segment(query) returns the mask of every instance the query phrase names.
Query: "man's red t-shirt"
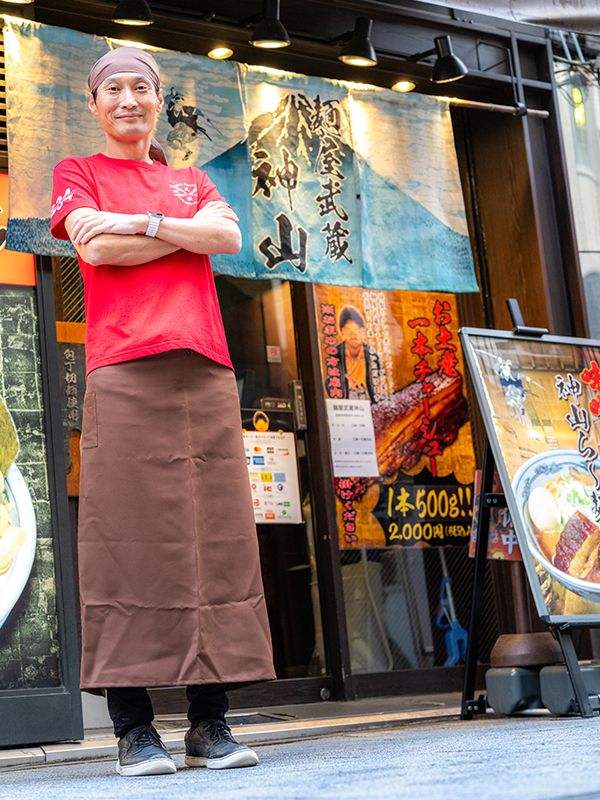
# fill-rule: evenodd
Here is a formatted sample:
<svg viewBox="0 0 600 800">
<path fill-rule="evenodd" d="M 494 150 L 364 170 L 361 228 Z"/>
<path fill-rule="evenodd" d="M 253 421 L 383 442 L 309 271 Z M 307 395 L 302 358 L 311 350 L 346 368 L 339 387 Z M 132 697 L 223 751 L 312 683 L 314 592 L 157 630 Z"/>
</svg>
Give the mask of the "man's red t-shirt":
<svg viewBox="0 0 600 800">
<path fill-rule="evenodd" d="M 175 349 L 192 349 L 223 365 L 231 366 L 221 315 L 208 256 L 179 250 L 173 253 L 143 265 L 126 267 L 109 265 L 93 266 L 79 259 L 84 281 L 86 313 L 86 357 L 88 374 L 95 368 Z M 51 229 L 56 238 L 69 239 L 63 222 L 72 210 L 83 207 L 126 214 L 145 214 L 148 210 L 161 212 L 167 217 L 190 218 L 208 202 L 223 199 L 206 174 L 195 168 L 174 169 L 157 162 L 150 164 L 133 160 L 115 159 L 99 154 L 86 158 L 69 158 L 59 163 L 54 170 Z"/>
</svg>

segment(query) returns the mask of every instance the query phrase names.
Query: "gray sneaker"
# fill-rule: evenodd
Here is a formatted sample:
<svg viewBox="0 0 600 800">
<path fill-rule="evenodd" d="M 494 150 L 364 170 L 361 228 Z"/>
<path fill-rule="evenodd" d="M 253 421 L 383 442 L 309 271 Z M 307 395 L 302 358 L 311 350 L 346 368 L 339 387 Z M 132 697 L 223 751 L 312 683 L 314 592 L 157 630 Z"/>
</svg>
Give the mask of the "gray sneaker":
<svg viewBox="0 0 600 800">
<path fill-rule="evenodd" d="M 223 769 L 258 765 L 258 756 L 250 747 L 237 743 L 233 737 L 229 728 L 225 723 L 219 720 L 211 720 L 192 728 L 186 733 L 185 740 L 186 749 L 185 764 L 191 767 L 205 767 L 211 769 Z"/>
<path fill-rule="evenodd" d="M 119 752 L 116 770 L 121 776 L 140 776 L 164 774 L 171 774 L 176 772 L 176 767 L 154 727 L 150 725 L 142 725 L 134 728 L 119 740 L 118 745 Z"/>
</svg>

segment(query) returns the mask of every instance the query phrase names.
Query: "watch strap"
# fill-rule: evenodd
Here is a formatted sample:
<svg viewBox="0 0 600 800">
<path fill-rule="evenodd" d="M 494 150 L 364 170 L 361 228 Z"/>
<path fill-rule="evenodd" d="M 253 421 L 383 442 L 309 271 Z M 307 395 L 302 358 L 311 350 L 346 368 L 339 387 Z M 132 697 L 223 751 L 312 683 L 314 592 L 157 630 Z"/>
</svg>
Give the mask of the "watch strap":
<svg viewBox="0 0 600 800">
<path fill-rule="evenodd" d="M 147 229 L 145 233 L 146 236 L 155 237 L 157 233 L 160 223 L 164 217 L 163 213 L 159 213 L 148 211 L 149 222 Z"/>
</svg>

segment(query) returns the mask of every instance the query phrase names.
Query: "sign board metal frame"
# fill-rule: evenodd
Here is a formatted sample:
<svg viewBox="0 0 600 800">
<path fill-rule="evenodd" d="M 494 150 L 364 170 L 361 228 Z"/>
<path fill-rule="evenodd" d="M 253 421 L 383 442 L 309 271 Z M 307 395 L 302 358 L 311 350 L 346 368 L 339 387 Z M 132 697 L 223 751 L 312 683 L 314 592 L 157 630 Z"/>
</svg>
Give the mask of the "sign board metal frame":
<svg viewBox="0 0 600 800">
<path fill-rule="evenodd" d="M 460 333 L 464 356 L 470 372 L 487 433 L 486 449 L 482 481 L 481 508 L 479 517 L 472 607 L 463 692 L 462 719 L 471 719 L 474 714 L 485 712 L 486 705 L 484 696 L 474 699 L 478 631 L 482 599 L 490 510 L 495 505 L 508 505 L 523 555 L 524 563 L 540 619 L 551 627 L 560 643 L 575 696 L 578 710 L 582 717 L 590 717 L 600 709 L 598 696 L 588 696 L 579 667 L 572 635 L 573 629 L 579 627 L 600 627 L 600 614 L 584 614 L 570 615 L 549 613 L 540 586 L 540 582 L 525 530 L 524 508 L 515 495 L 492 411 L 492 403 L 486 386 L 474 341 L 479 337 L 490 339 L 495 343 L 533 343 L 542 357 L 544 346 L 564 345 L 583 349 L 590 361 L 592 352 L 600 354 L 600 342 L 548 335 L 537 329 L 518 329 L 514 332 L 464 328 Z M 492 494 L 492 488 L 494 467 L 498 470 L 505 492 L 504 496 Z M 511 383 L 510 375 L 504 387 Z M 561 451 L 559 446 L 552 451 Z"/>
</svg>

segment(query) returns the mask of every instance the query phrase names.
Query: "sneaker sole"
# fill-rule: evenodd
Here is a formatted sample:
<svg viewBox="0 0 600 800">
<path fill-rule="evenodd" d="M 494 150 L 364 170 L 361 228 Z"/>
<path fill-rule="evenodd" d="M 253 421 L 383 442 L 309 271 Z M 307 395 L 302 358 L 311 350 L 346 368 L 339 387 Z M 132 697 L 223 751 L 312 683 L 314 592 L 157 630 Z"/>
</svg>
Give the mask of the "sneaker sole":
<svg viewBox="0 0 600 800">
<path fill-rule="evenodd" d="M 256 766 L 260 762 L 257 755 L 253 750 L 249 750 L 233 753 L 218 759 L 211 759 L 204 757 L 198 757 L 187 755 L 185 757 L 185 765 L 191 767 L 202 767 L 210 769 L 223 769 Z"/>
<path fill-rule="evenodd" d="M 176 772 L 176 767 L 173 761 L 169 758 L 158 758 L 128 766 L 123 766 L 117 761 L 116 770 L 119 775 L 127 777 L 168 774 L 172 774 Z"/>
</svg>

